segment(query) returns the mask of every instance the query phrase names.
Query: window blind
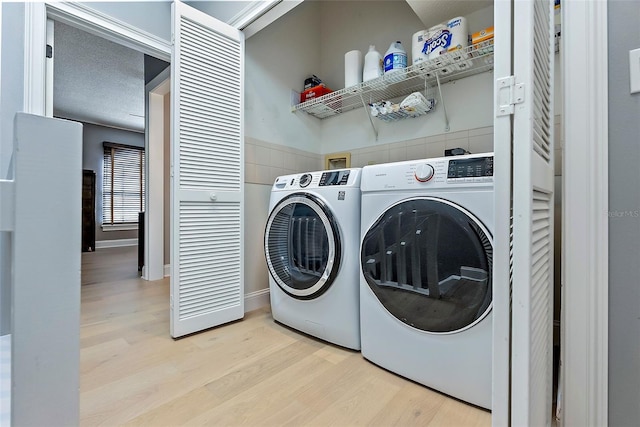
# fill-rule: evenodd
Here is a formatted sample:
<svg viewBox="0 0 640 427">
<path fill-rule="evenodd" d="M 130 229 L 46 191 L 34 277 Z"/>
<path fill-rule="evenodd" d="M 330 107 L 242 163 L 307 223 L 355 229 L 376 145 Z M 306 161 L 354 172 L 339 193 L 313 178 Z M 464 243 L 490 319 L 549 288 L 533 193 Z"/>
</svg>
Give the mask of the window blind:
<svg viewBox="0 0 640 427">
<path fill-rule="evenodd" d="M 112 225 L 138 222 L 138 213 L 144 210 L 145 169 L 144 160 L 144 149 L 140 147 L 129 146 L 105 142 L 104 147 L 103 178 L 103 225 Z"/>
</svg>

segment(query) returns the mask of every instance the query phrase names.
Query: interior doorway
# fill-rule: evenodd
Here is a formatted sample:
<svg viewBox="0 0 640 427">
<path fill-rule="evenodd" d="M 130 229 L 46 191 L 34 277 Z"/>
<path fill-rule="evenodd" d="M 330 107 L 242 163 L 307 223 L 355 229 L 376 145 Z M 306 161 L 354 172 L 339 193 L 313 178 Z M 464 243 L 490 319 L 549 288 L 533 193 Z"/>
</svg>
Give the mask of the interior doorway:
<svg viewBox="0 0 640 427">
<path fill-rule="evenodd" d="M 136 49 L 116 43 L 62 22 L 48 20 L 47 25 L 50 56 L 47 66 L 47 111 L 51 116 L 84 122 L 84 138 L 83 168 L 94 175 L 94 237 L 95 243 L 86 245 L 85 251 L 92 252 L 97 249 L 138 247 L 137 252 L 122 248 L 122 253 L 129 253 L 132 259 L 132 272 L 140 272 L 145 280 L 163 279 L 168 258 L 164 253 L 168 248 L 168 233 L 164 233 L 165 211 L 164 203 L 168 201 L 168 185 L 162 185 L 165 180 L 164 147 L 169 145 L 168 122 L 170 114 L 163 112 L 169 105 L 156 99 L 163 99 L 169 88 L 169 63 L 149 56 Z M 132 165 L 126 150 L 140 153 L 139 164 Z M 131 201 L 132 191 L 139 191 L 140 206 Z M 155 80 L 151 78 L 164 70 L 163 77 Z M 107 145 L 117 153 L 107 156 Z M 149 120 L 149 110 L 155 111 L 154 120 Z M 148 88 L 144 85 L 151 80 L 155 82 Z M 132 189 L 132 185 L 138 185 L 138 190 Z"/>
</svg>

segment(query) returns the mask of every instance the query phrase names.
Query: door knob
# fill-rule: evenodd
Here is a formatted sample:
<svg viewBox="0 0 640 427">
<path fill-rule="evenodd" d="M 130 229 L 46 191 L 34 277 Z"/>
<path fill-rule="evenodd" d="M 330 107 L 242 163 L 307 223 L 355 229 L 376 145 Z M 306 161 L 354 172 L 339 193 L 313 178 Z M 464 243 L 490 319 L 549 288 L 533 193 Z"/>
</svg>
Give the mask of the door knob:
<svg viewBox="0 0 640 427">
<path fill-rule="evenodd" d="M 217 194 L 212 192 L 209 197 L 210 197 L 211 201 L 216 201 L 217 199 Z"/>
</svg>

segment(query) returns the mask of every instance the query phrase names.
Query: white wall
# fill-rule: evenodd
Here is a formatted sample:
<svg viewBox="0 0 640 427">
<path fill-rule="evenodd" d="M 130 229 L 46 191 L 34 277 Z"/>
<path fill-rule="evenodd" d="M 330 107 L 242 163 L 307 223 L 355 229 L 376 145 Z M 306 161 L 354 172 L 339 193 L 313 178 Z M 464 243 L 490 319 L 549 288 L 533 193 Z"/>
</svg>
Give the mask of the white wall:
<svg viewBox="0 0 640 427">
<path fill-rule="evenodd" d="M 268 207 L 271 190 L 271 186 L 256 184 L 245 184 L 244 193 L 245 207 L 244 230 L 245 290 L 246 294 L 270 287 L 268 281 L 269 275 L 266 264 L 264 250 L 264 231 L 268 215 Z"/>
<path fill-rule="evenodd" d="M 609 117 L 609 315 L 609 402 L 609 426 L 625 426 L 638 425 L 640 414 L 640 297 L 638 254 L 640 250 L 640 193 L 637 186 L 640 181 L 640 147 L 638 139 L 640 132 L 640 94 L 629 94 L 629 50 L 640 48 L 640 9 L 637 2 L 609 1 L 608 6 L 608 69 L 609 91 L 608 97 Z"/>
<path fill-rule="evenodd" d="M 321 60 L 321 68 L 316 74 L 333 90 L 344 88 L 344 53 L 356 49 L 361 51 L 364 56 L 368 50 L 369 45 L 374 44 L 383 57 L 391 42 L 399 40 L 408 53 L 410 62 L 411 42 L 411 36 L 417 31 L 424 29 L 424 25 L 406 2 L 402 1 L 346 1 L 342 2 L 323 2 L 320 15 L 314 18 L 322 22 L 320 38 L 318 43 Z"/>
<path fill-rule="evenodd" d="M 266 142 L 283 145 L 311 152 L 320 153 L 320 121 L 304 113 L 290 113 L 291 89 L 302 91 L 305 78 L 312 74 L 318 74 L 320 69 L 320 22 L 318 18 L 321 2 L 305 2 L 263 30 L 257 35 L 246 40 L 245 87 L 245 137 L 258 139 Z"/>
<path fill-rule="evenodd" d="M 1 78 L 0 117 L 1 122 L 0 131 L 0 179 L 13 179 L 12 157 L 14 140 L 14 117 L 16 112 L 23 110 L 24 75 L 23 77 L 24 48 L 23 26 L 24 20 L 24 3 L 2 3 L 2 37 L 1 62 L 2 69 L 0 74 Z M 0 335 L 10 333 L 11 327 L 11 275 L 9 254 L 11 250 L 9 233 L 0 233 Z"/>
</svg>

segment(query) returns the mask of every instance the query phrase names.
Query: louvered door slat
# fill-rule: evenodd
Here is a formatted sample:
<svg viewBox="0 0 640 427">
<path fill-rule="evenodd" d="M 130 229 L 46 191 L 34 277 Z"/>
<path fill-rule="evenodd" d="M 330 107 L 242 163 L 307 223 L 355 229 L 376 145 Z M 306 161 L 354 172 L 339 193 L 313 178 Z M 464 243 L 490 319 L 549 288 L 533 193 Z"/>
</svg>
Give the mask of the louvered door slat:
<svg viewBox="0 0 640 427">
<path fill-rule="evenodd" d="M 516 107 L 514 116 L 513 171 L 513 273 L 512 290 L 514 303 L 512 307 L 511 425 L 531 425 L 542 426 L 551 424 L 552 340 L 553 308 L 553 149 L 554 145 L 553 136 L 553 2 L 548 0 L 524 0 L 514 2 L 514 74 L 526 88 L 525 103 Z"/>
<path fill-rule="evenodd" d="M 224 128 L 219 128 L 218 143 L 229 151 L 229 155 L 233 155 L 234 159 L 237 157 L 237 153 L 235 153 L 236 148 L 234 143 L 236 139 L 235 135 L 226 132 Z M 206 147 L 208 146 L 204 144 L 199 145 L 195 138 L 200 138 L 205 134 L 205 130 L 197 128 L 190 129 L 188 128 L 184 130 L 184 134 L 191 138 L 193 141 L 189 148 L 184 148 L 185 150 L 192 149 L 197 149 L 201 146 Z"/>
<path fill-rule="evenodd" d="M 199 275 L 196 273 L 192 273 L 190 279 L 190 285 L 183 285 L 181 289 L 181 293 L 187 293 L 193 291 L 208 291 L 202 288 L 202 284 L 209 280 L 205 273 Z M 237 272 L 229 271 L 225 272 L 221 270 L 219 278 L 224 279 L 232 279 L 237 276 Z M 212 289 L 214 291 L 225 289 L 219 286 L 218 288 Z M 233 284 L 229 285 L 233 288 Z"/>
<path fill-rule="evenodd" d="M 173 214 L 171 264 L 172 336 L 177 337 L 241 318 L 244 314 L 244 297 L 242 252 L 243 174 L 242 124 L 244 39 L 241 32 L 180 2 L 175 2 L 173 6 L 174 51 L 172 57 L 172 151 L 174 170 L 172 181 L 172 204 Z"/>
<path fill-rule="evenodd" d="M 229 93 L 233 93 L 238 94 L 239 92 L 235 86 L 238 81 L 237 77 L 220 67 L 220 62 L 208 57 L 207 58 L 190 56 L 186 58 L 190 65 L 190 71 L 184 74 L 183 77 L 188 88 L 197 88 L 197 84 L 203 85 L 203 90 L 211 90 L 213 95 L 219 97 L 223 97 L 226 93 L 216 90 L 219 84 L 228 89 Z M 217 80 L 213 82 L 207 79 L 207 73 L 216 68 L 220 69 Z M 224 66 L 233 66 L 233 64 L 225 63 Z"/>
<path fill-rule="evenodd" d="M 198 80 L 201 79 L 197 76 L 206 76 L 212 70 L 204 70 L 196 75 L 195 74 L 188 74 L 187 77 L 195 75 L 196 77 L 192 80 L 182 82 L 186 90 L 185 95 L 193 102 L 195 106 L 211 108 L 220 108 L 220 105 L 205 103 L 199 97 L 200 91 L 206 92 L 208 96 L 215 100 L 223 100 L 228 99 L 227 95 L 234 96 L 240 95 L 231 88 L 230 87 L 231 81 L 223 82 L 216 82 L 215 90 L 207 90 L 208 87 L 199 88 Z M 228 104 L 226 102 L 224 110 L 237 111 L 240 106 L 235 103 Z"/>
<path fill-rule="evenodd" d="M 230 271 L 235 272 L 232 262 L 240 255 L 238 250 L 230 252 L 226 257 L 219 256 L 215 257 L 216 262 L 211 262 L 212 256 L 207 260 L 201 260 L 196 263 L 190 263 L 184 262 L 181 264 L 182 270 L 181 278 L 185 279 L 183 286 L 190 286 L 191 282 L 188 280 L 198 277 L 204 277 L 203 275 L 211 272 L 215 272 L 217 277 Z M 184 256 L 189 254 L 183 253 Z"/>
<path fill-rule="evenodd" d="M 214 126 L 216 130 L 225 130 L 230 137 L 237 138 L 237 131 L 236 127 L 239 122 L 235 119 L 236 112 L 226 109 L 219 108 L 208 106 L 210 107 L 192 108 L 184 108 L 190 114 L 189 118 L 183 118 L 182 124 L 186 126 L 191 124 L 198 126 L 193 130 L 197 130 L 201 129 L 200 123 L 194 120 L 200 119 L 209 120 L 211 115 L 215 115 L 220 119 L 224 118 L 229 121 L 224 123 L 215 122 L 210 124 L 204 123 L 204 129 Z M 215 135 L 218 138 L 222 135 Z"/>
</svg>

